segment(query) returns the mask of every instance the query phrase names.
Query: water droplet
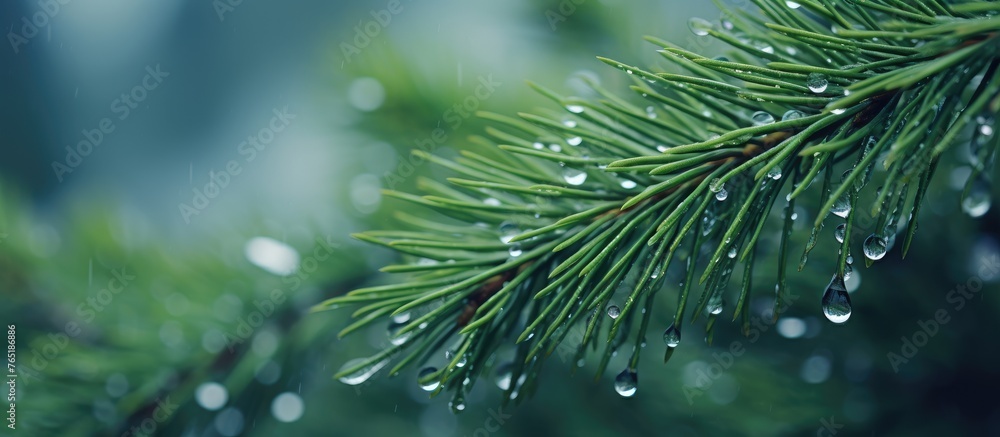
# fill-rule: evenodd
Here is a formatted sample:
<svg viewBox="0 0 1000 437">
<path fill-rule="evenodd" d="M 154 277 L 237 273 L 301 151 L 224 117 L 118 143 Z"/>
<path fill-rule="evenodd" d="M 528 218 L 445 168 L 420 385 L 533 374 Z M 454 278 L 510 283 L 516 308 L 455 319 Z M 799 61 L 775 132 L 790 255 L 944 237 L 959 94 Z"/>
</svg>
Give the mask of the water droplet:
<svg viewBox="0 0 1000 437">
<path fill-rule="evenodd" d="M 399 335 L 398 331 L 408 324 L 404 322 L 402 323 L 397 323 L 393 321 L 389 324 L 388 329 L 389 342 L 396 346 L 404 344 L 412 334 L 412 331 Z"/>
<path fill-rule="evenodd" d="M 800 6 L 800 4 L 792 1 L 790 0 L 786 0 L 786 6 L 791 9 L 798 9 Z"/>
<path fill-rule="evenodd" d="M 775 121 L 774 117 L 770 113 L 763 111 L 758 111 L 752 114 L 751 119 L 755 127 L 756 126 L 761 126 L 774 123 Z"/>
<path fill-rule="evenodd" d="M 544 144 L 543 144 L 539 142 L 535 142 L 534 144 L 533 142 L 533 146 L 536 150 L 540 150 L 544 148 L 545 147 Z"/>
<path fill-rule="evenodd" d="M 342 382 L 349 385 L 357 385 L 366 381 L 383 367 L 389 363 L 389 359 L 384 359 L 384 360 L 373 363 L 359 369 L 350 374 L 344 376 L 338 379 Z M 355 366 L 370 359 L 368 358 L 357 358 L 349 361 L 341 367 L 341 371 Z"/>
<path fill-rule="evenodd" d="M 887 249 L 887 243 L 886 239 L 873 233 L 866 238 L 863 245 L 863 249 L 865 257 L 873 261 L 881 259 L 885 256 Z"/>
<path fill-rule="evenodd" d="M 646 113 L 648 118 L 655 118 L 658 116 L 657 115 L 653 106 L 648 106 L 646 109 Z"/>
<path fill-rule="evenodd" d="M 621 312 L 619 307 L 615 305 L 612 305 L 607 308 L 607 315 L 613 319 L 617 319 L 620 316 Z"/>
<path fill-rule="evenodd" d="M 828 88 L 829 82 L 826 76 L 820 73 L 814 73 L 809 74 L 806 81 L 806 86 L 814 93 L 822 93 Z"/>
<path fill-rule="evenodd" d="M 698 36 L 705 36 L 709 34 L 713 27 L 711 23 L 704 19 L 696 17 L 693 17 L 688 20 L 688 27 L 692 33 Z"/>
<path fill-rule="evenodd" d="M 774 53 L 774 49 L 771 45 L 764 41 L 759 40 L 755 40 L 751 42 L 752 46 L 765 53 L 772 54 Z"/>
<path fill-rule="evenodd" d="M 522 255 L 523 251 L 520 244 L 518 243 L 514 243 L 509 249 L 509 255 L 512 257 L 517 257 L 521 255 Z"/>
<path fill-rule="evenodd" d="M 453 412 L 458 413 L 462 411 L 466 408 L 465 402 L 463 397 L 457 395 L 449 404 L 450 409 L 451 408 Z"/>
<path fill-rule="evenodd" d="M 487 198 L 483 200 L 484 204 L 491 206 L 500 206 L 501 204 L 499 200 L 494 198 Z"/>
<path fill-rule="evenodd" d="M 440 380 L 433 380 L 425 382 L 419 382 L 425 379 L 430 375 L 438 371 L 433 367 L 427 367 L 418 372 L 418 383 L 421 389 L 428 392 L 435 390 L 440 384 Z"/>
<path fill-rule="evenodd" d="M 629 369 L 625 369 L 617 376 L 614 382 L 614 389 L 621 397 L 631 397 L 635 395 L 637 391 L 637 373 L 634 371 Z"/>
<path fill-rule="evenodd" d="M 571 185 L 577 186 L 582 184 L 586 181 L 587 177 L 587 173 L 576 169 L 570 168 L 566 168 L 563 173 L 563 177 L 566 182 Z"/>
<path fill-rule="evenodd" d="M 574 146 L 579 146 L 582 142 L 582 138 L 578 136 L 573 136 L 575 137 L 571 137 L 566 140 L 567 144 Z"/>
<path fill-rule="evenodd" d="M 401 324 L 409 321 L 411 317 L 411 315 L 409 312 L 405 312 L 400 314 L 392 316 L 391 318 L 393 323 Z"/>
<path fill-rule="evenodd" d="M 710 314 L 715 315 L 722 313 L 724 305 L 722 299 L 712 299 L 706 304 L 706 309 Z"/>
<path fill-rule="evenodd" d="M 797 110 L 793 109 L 784 113 L 780 121 L 788 121 L 802 118 L 806 116 L 804 112 Z"/>
<path fill-rule="evenodd" d="M 564 120 L 563 123 L 563 125 L 567 127 L 572 128 L 576 127 L 577 125 L 576 121 L 572 120 Z"/>
<path fill-rule="evenodd" d="M 715 193 L 715 196 L 718 201 L 722 201 L 726 200 L 728 196 L 728 193 L 724 188 Z"/>
<path fill-rule="evenodd" d="M 550 150 L 557 153 L 562 151 L 560 150 L 562 150 L 560 145 L 556 144 L 550 144 L 549 147 Z"/>
<path fill-rule="evenodd" d="M 734 246 L 730 248 L 727 255 L 731 259 L 735 258 L 737 254 L 737 248 Z"/>
<path fill-rule="evenodd" d="M 581 113 L 584 111 L 584 107 L 580 105 L 567 105 L 566 108 L 569 112 L 577 114 Z"/>
<path fill-rule="evenodd" d="M 832 213 L 842 218 L 846 218 L 850 212 L 851 208 L 849 200 L 846 193 L 836 200 L 831 209 Z"/>
<path fill-rule="evenodd" d="M 678 346 L 681 339 L 681 333 L 675 324 L 671 324 L 663 333 L 663 339 L 666 346 L 672 348 Z"/>
<path fill-rule="evenodd" d="M 714 178 L 710 183 L 709 187 L 711 192 L 716 193 L 724 189 L 724 184 L 721 180 L 720 178 Z"/>
<path fill-rule="evenodd" d="M 663 153 L 667 151 L 668 149 L 666 146 L 661 144 L 656 146 L 656 150 L 661 153 Z"/>
<path fill-rule="evenodd" d="M 989 185 L 985 182 L 977 179 L 973 183 L 967 196 L 962 199 L 962 210 L 971 217 L 976 218 L 983 216 L 988 212 L 991 206 L 991 197 L 989 189 Z"/>
<path fill-rule="evenodd" d="M 839 244 L 844 242 L 844 241 L 846 230 L 846 224 L 842 223 L 837 226 L 837 227 L 834 232 L 834 235 Z"/>
<path fill-rule="evenodd" d="M 620 184 L 622 188 L 627 189 L 631 189 L 636 187 L 637 183 L 634 181 L 626 179 L 623 179 Z"/>
<path fill-rule="evenodd" d="M 774 166 L 767 172 L 767 176 L 774 180 L 779 180 L 782 176 L 782 172 L 780 167 L 776 166 Z"/>
<path fill-rule="evenodd" d="M 455 366 L 459 368 L 463 367 L 467 364 L 468 360 L 467 354 L 463 354 L 456 363 Z"/>
<path fill-rule="evenodd" d="M 496 377 L 495 382 L 498 387 L 502 390 L 508 390 L 511 385 L 513 369 L 513 365 L 510 361 L 502 364 L 497 368 L 496 373 Z"/>
<path fill-rule="evenodd" d="M 850 317 L 852 311 L 850 299 L 844 282 L 844 278 L 838 275 L 834 275 L 822 298 L 822 306 L 824 314 L 831 322 L 838 324 L 845 323 Z"/>
<path fill-rule="evenodd" d="M 499 227 L 500 241 L 508 245 L 512 239 L 520 233 L 519 227 L 514 223 L 510 221 L 506 221 L 501 223 Z"/>
</svg>

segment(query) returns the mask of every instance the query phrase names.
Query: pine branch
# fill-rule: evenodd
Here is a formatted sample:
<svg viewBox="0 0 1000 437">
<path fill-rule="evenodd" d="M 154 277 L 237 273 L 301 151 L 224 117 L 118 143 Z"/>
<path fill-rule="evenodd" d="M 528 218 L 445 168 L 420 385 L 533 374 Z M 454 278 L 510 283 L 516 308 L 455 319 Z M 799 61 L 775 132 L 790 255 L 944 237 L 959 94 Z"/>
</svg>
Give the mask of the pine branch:
<svg viewBox="0 0 1000 437">
<path fill-rule="evenodd" d="M 599 354 L 598 377 L 620 348 L 633 343 L 629 366 L 615 379 L 617 393 L 631 397 L 637 390 L 637 367 L 658 292 L 678 299 L 673 323 L 663 332 L 667 360 L 680 341 L 684 317 L 707 316 L 706 338 L 710 343 L 716 318 L 725 310 L 725 294 L 739 263 L 744 267 L 733 317 L 748 331 L 750 280 L 767 217 L 776 203 L 783 203 L 773 316 L 777 318 L 788 298 L 787 261 L 792 255 L 796 201 L 812 195 L 820 205 L 797 269 L 802 270 L 830 211 L 837 217 L 841 253 L 821 305 L 832 323 L 846 323 L 853 309 L 844 283 L 852 273 L 851 237 L 856 226 L 872 233 L 863 242 L 866 265 L 883 258 L 901 236 L 903 256 L 909 250 L 929 183 L 945 151 L 968 143 L 972 170 L 962 194 L 962 208 L 975 218 L 989 210 L 991 178 L 997 147 L 992 125 L 1000 105 L 998 63 L 1000 20 L 997 3 L 927 0 L 917 3 L 892 1 L 754 0 L 760 14 L 734 10 L 718 25 L 693 17 L 688 24 L 693 34 L 717 38 L 735 49 L 728 57 L 708 58 L 655 38 L 647 38 L 679 72 L 654 71 L 604 57 L 599 60 L 625 72 L 634 80 L 629 99 L 591 84 L 601 99 L 587 100 L 565 96 L 531 83 L 566 112 L 519 113 L 517 118 L 482 112 L 496 127 L 476 142 L 508 152 L 490 157 L 464 152 L 454 160 L 421 155 L 459 174 L 447 184 L 420 179 L 424 197 L 390 191 L 386 194 L 440 213 L 433 220 L 399 214 L 409 231 L 375 231 L 355 236 L 412 257 L 415 261 L 382 269 L 408 275 L 396 284 L 359 289 L 320 304 L 317 311 L 361 304 L 343 335 L 389 319 L 395 346 L 366 359 L 353 360 L 335 376 L 348 383 L 359 384 L 395 360 L 390 376 L 409 366 L 420 366 L 419 383 L 431 392 L 454 391 L 453 409 L 462 410 L 464 394 L 487 369 L 496 368 L 505 401 L 525 398 L 535 390 L 540 366 L 572 333 L 577 341 L 574 364 L 593 350 Z M 680 263 L 684 273 L 679 287 L 666 281 L 671 262 Z M 873 172 L 882 187 L 872 189 Z"/>
</svg>

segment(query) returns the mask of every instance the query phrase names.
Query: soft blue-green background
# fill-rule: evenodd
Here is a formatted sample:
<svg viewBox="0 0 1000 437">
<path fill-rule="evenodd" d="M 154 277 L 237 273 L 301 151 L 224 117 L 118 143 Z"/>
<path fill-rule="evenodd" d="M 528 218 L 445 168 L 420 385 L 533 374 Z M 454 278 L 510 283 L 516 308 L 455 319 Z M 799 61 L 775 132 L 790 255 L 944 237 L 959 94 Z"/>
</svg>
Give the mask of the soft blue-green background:
<svg viewBox="0 0 1000 437">
<path fill-rule="evenodd" d="M 833 435 L 1000 435 L 996 390 L 997 274 L 960 310 L 946 300 L 949 291 L 975 277 L 978 267 L 998 254 L 996 211 L 974 221 L 958 212 L 948 167 L 932 190 L 917 240 L 904 264 L 896 250 L 871 270 L 857 269 L 863 280 L 854 295 L 855 313 L 849 325 L 834 328 L 820 318 L 818 302 L 835 248 L 821 245 L 808 269 L 789 278 L 798 296 L 783 336 L 772 327 L 753 342 L 738 335 L 736 325 L 720 324 L 713 348 L 701 342 L 695 326 L 687 330 L 683 346 L 667 366 L 659 363 L 664 314 L 651 329 L 636 399 L 620 399 L 610 382 L 624 365 L 621 356 L 596 383 L 591 362 L 571 376 L 572 363 L 551 359 L 537 397 L 516 408 L 498 410 L 499 393 L 483 378 L 462 415 L 452 415 L 444 397 L 430 400 L 415 385 L 413 372 L 351 388 L 329 378 L 348 359 L 369 354 L 387 342 L 382 328 L 340 341 L 334 333 L 346 325 L 349 311 L 307 315 L 308 306 L 356 286 L 388 280 L 373 273 L 393 255 L 348 240 L 348 233 L 391 225 L 390 213 L 404 205 L 382 200 L 377 192 L 411 147 L 441 125 L 449 108 L 473 93 L 480 76 L 502 83 L 481 108 L 508 114 L 546 104 L 523 83 L 526 78 L 567 93 L 583 93 L 577 75 L 590 75 L 613 90 L 628 81 L 594 59 L 599 54 L 643 65 L 663 65 L 644 35 L 663 37 L 691 50 L 714 53 L 725 47 L 694 36 L 685 27 L 688 16 L 720 17 L 710 2 L 591 0 L 485 2 L 401 0 L 401 9 L 358 53 L 345 57 L 344 46 L 390 2 L 245 1 L 228 11 L 209 1 L 74 0 L 64 4 L 26 45 L 0 47 L 0 182 L 0 283 L 3 287 L 0 322 L 17 324 L 21 360 L 28 360 L 70 321 L 80 321 L 76 308 L 111 278 L 115 267 L 132 270 L 137 278 L 31 381 L 20 385 L 18 432 L 25 435 L 121 434 L 150 414 L 142 409 L 161 396 L 182 406 L 156 429 L 164 435 L 272 434 L 305 435 Z M 336 252 L 294 286 L 247 262 L 244 244 L 257 235 L 285 242 L 307 257 L 322 239 L 336 244 Z M 114 100 L 141 82 L 148 65 L 170 74 L 70 173 L 58 179 L 51 166 L 104 117 L 115 117 Z M 220 351 L 213 338 L 236 331 L 240 318 L 275 287 L 288 292 L 288 302 L 235 358 Z M 206 209 L 186 222 L 178 207 L 232 159 L 243 167 Z M 941 308 L 953 318 L 897 373 L 887 357 Z M 240 141 L 268 125 L 274 110 L 286 107 L 296 118 L 249 163 L 239 151 Z M 0 24 L 13 33 L 42 8 L 37 1 L 9 1 L 0 6 Z M 197 387 L 212 381 L 225 385 L 229 394 L 226 417 L 193 401 Z M 273 420 L 272 400 L 284 391 L 302 396 L 305 415 L 290 424 Z M 466 146 L 465 138 L 481 131 L 483 123 L 469 118 L 452 130 L 440 153 Z M 715 363 L 728 368 L 703 390 L 695 388 L 700 370 Z M 756 295 L 770 296 L 773 266 L 761 265 Z M 717 356 L 737 341 L 747 351 L 730 362 Z M 798 321 L 807 326 L 803 337 L 787 339 Z M 281 368 L 276 382 L 259 375 L 276 365 Z M 446 172 L 423 165 L 416 171 L 441 178 Z M 408 177 L 396 188 L 411 189 L 415 178 Z M 497 428 L 489 418 L 509 414 Z M 833 241 L 831 225 L 822 238 Z"/>
</svg>

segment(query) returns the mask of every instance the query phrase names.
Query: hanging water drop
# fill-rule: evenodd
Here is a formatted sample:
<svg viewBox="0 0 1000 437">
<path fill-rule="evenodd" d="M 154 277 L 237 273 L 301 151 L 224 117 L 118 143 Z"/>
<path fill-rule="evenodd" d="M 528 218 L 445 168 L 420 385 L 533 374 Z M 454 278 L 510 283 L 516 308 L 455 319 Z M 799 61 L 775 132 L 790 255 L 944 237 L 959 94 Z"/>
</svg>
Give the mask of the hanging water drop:
<svg viewBox="0 0 1000 437">
<path fill-rule="evenodd" d="M 709 187 L 711 192 L 716 193 L 724 189 L 724 184 L 721 180 L 720 178 L 714 178 L 710 183 Z"/>
<path fill-rule="evenodd" d="M 428 392 L 435 390 L 440 384 L 440 380 L 433 380 L 425 382 L 421 382 L 419 381 L 427 379 L 430 375 L 436 373 L 437 369 L 433 367 L 427 367 L 418 372 L 418 383 L 421 389 Z"/>
<path fill-rule="evenodd" d="M 620 184 L 622 188 L 627 189 L 632 189 L 636 187 L 637 183 L 634 181 L 626 179 L 623 179 Z"/>
<path fill-rule="evenodd" d="M 793 109 L 784 113 L 780 121 L 787 121 L 799 119 L 804 117 L 807 115 L 803 112 L 798 110 Z"/>
<path fill-rule="evenodd" d="M 566 108 L 569 112 L 577 114 L 581 113 L 584 111 L 584 107 L 580 105 L 566 105 Z"/>
<path fill-rule="evenodd" d="M 786 6 L 791 9 L 798 9 L 800 6 L 800 4 L 792 1 L 790 0 L 786 0 Z"/>
<path fill-rule="evenodd" d="M 729 249 L 728 254 L 727 254 L 730 259 L 734 259 L 736 257 L 737 253 L 737 248 L 734 246 Z"/>
<path fill-rule="evenodd" d="M 838 198 L 835 202 L 831 209 L 832 213 L 842 218 L 846 218 L 850 212 L 851 208 L 849 200 L 846 193 Z"/>
<path fill-rule="evenodd" d="M 834 232 L 834 235 L 838 243 L 843 243 L 845 238 L 846 228 L 846 224 L 842 223 L 837 226 Z"/>
<path fill-rule="evenodd" d="M 561 152 L 561 146 L 557 144 L 550 144 L 549 147 L 550 150 L 557 153 Z"/>
<path fill-rule="evenodd" d="M 831 112 L 832 114 L 837 115 L 844 114 L 842 113 L 846 112 L 846 109 L 842 108 L 832 109 Z"/>
<path fill-rule="evenodd" d="M 545 147 L 544 144 L 543 144 L 539 142 L 534 142 L 533 145 L 534 149 L 539 150 L 543 149 Z"/>
<path fill-rule="evenodd" d="M 637 373 L 630 369 L 625 369 L 617 376 L 614 382 L 614 389 L 621 397 L 631 397 L 635 395 L 637 391 Z"/>
<path fill-rule="evenodd" d="M 388 327 L 388 331 L 389 341 L 395 346 L 401 345 L 406 342 L 408 338 L 412 335 L 412 331 L 400 335 L 398 332 L 402 327 L 406 326 L 406 322 L 399 323 L 391 322 Z"/>
<path fill-rule="evenodd" d="M 483 203 L 490 206 L 500 206 L 501 202 L 497 199 L 493 198 L 487 198 L 483 200 Z"/>
<path fill-rule="evenodd" d="M 881 259 L 885 256 L 887 249 L 887 243 L 886 239 L 873 233 L 866 238 L 863 245 L 863 251 L 866 258 L 873 261 Z"/>
<path fill-rule="evenodd" d="M 779 180 L 782 176 L 782 172 L 780 167 L 776 166 L 774 167 L 773 167 L 767 172 L 767 176 L 774 180 Z"/>
<path fill-rule="evenodd" d="M 499 236 L 500 241 L 508 245 L 512 239 L 520 233 L 520 230 L 516 224 L 510 221 L 506 221 L 500 224 L 499 230 L 500 238 Z"/>
<path fill-rule="evenodd" d="M 465 403 L 464 397 L 460 396 L 461 395 L 456 395 L 454 399 L 450 403 L 449 401 L 449 406 L 452 410 L 456 414 L 464 410 L 466 406 Z"/>
<path fill-rule="evenodd" d="M 706 310 L 712 315 L 717 315 L 722 313 L 724 305 L 722 299 L 721 298 L 717 299 L 713 299 L 708 302 L 706 306 Z"/>
<path fill-rule="evenodd" d="M 763 111 L 757 111 L 750 116 L 754 126 L 761 126 L 774 123 L 775 121 L 774 117 L 770 113 Z"/>
<path fill-rule="evenodd" d="M 690 31 L 697 36 L 705 36 L 709 34 L 713 27 L 711 23 L 704 19 L 696 17 L 693 17 L 688 20 L 688 26 Z"/>
<path fill-rule="evenodd" d="M 586 181 L 587 177 L 587 173 L 576 169 L 570 168 L 566 168 L 563 173 L 563 177 L 567 184 L 577 186 L 582 184 Z"/>
<path fill-rule="evenodd" d="M 509 255 L 512 257 L 518 257 L 522 255 L 523 251 L 520 244 L 518 243 L 514 243 L 509 249 Z"/>
<path fill-rule="evenodd" d="M 724 188 L 715 193 L 715 198 L 719 201 L 724 201 L 728 198 L 728 193 Z"/>
<path fill-rule="evenodd" d="M 850 318 L 852 310 L 850 298 L 845 285 L 843 276 L 838 275 L 834 275 L 822 298 L 822 306 L 824 314 L 831 322 L 838 324 L 844 323 Z"/>
<path fill-rule="evenodd" d="M 509 362 L 505 362 L 498 367 L 496 371 L 496 375 L 495 382 L 499 389 L 507 391 L 511 385 L 513 370 L 513 363 Z"/>
<path fill-rule="evenodd" d="M 664 342 L 667 347 L 673 348 L 678 346 L 681 339 L 681 333 L 675 324 L 671 324 L 663 333 L 663 338 Z"/>
<path fill-rule="evenodd" d="M 621 312 L 620 308 L 616 305 L 612 305 L 607 308 L 607 315 L 613 319 L 617 319 L 620 316 Z"/>
<path fill-rule="evenodd" d="M 827 89 L 829 82 L 826 76 L 820 73 L 814 73 L 809 74 L 806 81 L 806 86 L 814 93 L 822 93 Z"/>
<path fill-rule="evenodd" d="M 771 45 L 764 41 L 758 40 L 754 40 L 750 42 L 752 46 L 765 53 L 772 54 L 774 53 L 774 49 Z"/>
<path fill-rule="evenodd" d="M 973 182 L 967 195 L 962 200 L 962 210 L 972 218 L 977 218 L 982 216 L 988 212 L 991 206 L 991 197 L 988 183 L 980 179 Z"/>
<path fill-rule="evenodd" d="M 564 122 L 563 120 L 563 125 L 567 127 L 572 128 L 576 127 L 577 125 L 576 121 L 572 120 L 565 120 Z"/>
<path fill-rule="evenodd" d="M 357 385 L 367 381 L 370 377 L 376 373 L 382 368 L 389 363 L 389 359 L 384 359 L 384 360 L 373 363 L 360 368 L 349 374 L 341 377 L 338 379 L 342 382 L 349 385 Z M 357 358 L 347 362 L 341 367 L 341 371 L 354 367 L 369 360 L 369 358 Z"/>
</svg>

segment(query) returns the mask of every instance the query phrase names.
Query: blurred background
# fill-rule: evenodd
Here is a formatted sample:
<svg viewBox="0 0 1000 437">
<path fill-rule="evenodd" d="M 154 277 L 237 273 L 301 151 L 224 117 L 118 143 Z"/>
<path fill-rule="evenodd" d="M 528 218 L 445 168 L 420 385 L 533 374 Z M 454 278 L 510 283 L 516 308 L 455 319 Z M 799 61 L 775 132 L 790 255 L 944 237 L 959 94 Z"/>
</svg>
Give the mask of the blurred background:
<svg viewBox="0 0 1000 437">
<path fill-rule="evenodd" d="M 16 431 L 4 427 L 5 435 L 408 435 L 441 436 L 530 435 L 1000 435 L 996 333 L 1000 268 L 996 210 L 974 220 L 963 214 L 954 194 L 968 172 L 957 159 L 941 168 L 905 264 L 897 248 L 870 270 L 859 265 L 850 284 L 855 314 L 845 327 L 823 321 L 818 304 L 837 253 L 829 224 L 805 271 L 789 276 L 798 298 L 777 324 L 762 322 L 759 337 L 743 338 L 735 324 L 721 324 L 711 347 L 691 336 L 665 366 L 658 334 L 669 324 L 668 310 L 654 319 L 635 398 L 619 398 L 611 385 L 625 358 L 594 382 L 592 362 L 573 372 L 575 364 L 551 359 L 537 396 L 517 407 L 499 407 L 500 391 L 484 377 L 468 397 L 468 409 L 456 416 L 447 407 L 447 395 L 432 399 L 416 385 L 415 371 L 350 387 L 330 378 L 342 364 L 388 344 L 385 327 L 341 340 L 335 334 L 349 323 L 350 310 L 308 314 L 310 306 L 359 286 L 386 282 L 376 269 L 392 260 L 392 253 L 349 240 L 348 233 L 393 226 L 390 212 L 405 205 L 380 197 L 380 188 L 414 189 L 416 175 L 449 176 L 442 168 L 409 165 L 409 150 L 430 140 L 441 155 L 468 146 L 467 137 L 482 132 L 483 122 L 453 109 L 487 82 L 494 91 L 477 97 L 481 109 L 508 114 L 547 105 L 524 81 L 587 97 L 583 77 L 622 91 L 628 79 L 594 59 L 598 55 L 666 69 L 643 36 L 652 35 L 712 56 L 725 50 L 722 44 L 692 35 L 685 24 L 692 15 L 718 21 L 719 11 L 710 1 L 586 0 L 485 2 L 386 0 L 348 2 L 51 0 L 9 1 L 0 4 L 7 45 L 0 48 L 0 273 L 0 323 L 15 326 L 17 349 Z M 770 307 L 774 267 L 759 262 L 755 311 Z M 801 248 L 818 205 L 801 204 Z M 729 360 L 731 344 L 746 351 Z"/>
</svg>

